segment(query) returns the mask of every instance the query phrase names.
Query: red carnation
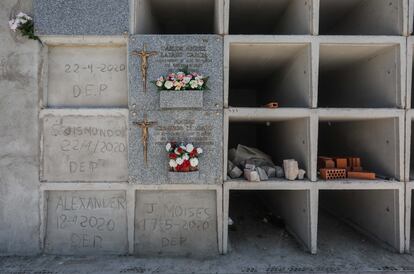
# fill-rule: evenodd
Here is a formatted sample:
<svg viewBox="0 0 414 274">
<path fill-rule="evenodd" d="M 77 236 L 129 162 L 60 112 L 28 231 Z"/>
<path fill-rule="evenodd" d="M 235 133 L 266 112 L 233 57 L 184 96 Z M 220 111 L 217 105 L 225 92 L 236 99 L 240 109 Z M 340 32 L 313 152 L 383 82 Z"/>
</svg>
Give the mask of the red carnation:
<svg viewBox="0 0 414 274">
<path fill-rule="evenodd" d="M 170 159 L 176 159 L 177 157 L 178 156 L 174 153 L 170 153 L 169 156 Z"/>
<path fill-rule="evenodd" d="M 183 151 L 184 150 L 180 147 L 179 148 L 178 146 L 177 151 L 180 155 Z"/>
<path fill-rule="evenodd" d="M 190 153 L 190 158 L 193 158 L 197 156 L 197 152 L 196 149 L 192 149 L 194 150 Z"/>
</svg>

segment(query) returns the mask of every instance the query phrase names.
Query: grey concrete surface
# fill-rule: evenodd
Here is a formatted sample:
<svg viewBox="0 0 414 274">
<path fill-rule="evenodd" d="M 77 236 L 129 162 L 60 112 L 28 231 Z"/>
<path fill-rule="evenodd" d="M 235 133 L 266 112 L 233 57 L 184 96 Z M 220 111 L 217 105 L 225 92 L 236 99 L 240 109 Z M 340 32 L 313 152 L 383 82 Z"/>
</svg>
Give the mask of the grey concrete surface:
<svg viewBox="0 0 414 274">
<path fill-rule="evenodd" d="M 207 190 L 201 191 L 197 190 L 145 191 L 136 191 L 135 226 L 135 253 L 140 256 L 184 256 L 205 258 L 218 255 L 217 210 L 217 202 L 216 191 L 212 190 Z"/>
<path fill-rule="evenodd" d="M 60 46 L 49 46 L 47 49 L 47 76 L 45 80 L 46 84 L 47 101 L 45 105 L 49 107 L 126 107 L 128 103 L 127 70 L 126 45 L 114 45 L 76 46 L 68 44 Z"/>
<path fill-rule="evenodd" d="M 39 252 L 39 228 L 40 224 L 39 215 L 39 157 L 38 109 L 38 87 L 39 59 L 40 43 L 22 37 L 10 31 L 7 22 L 11 14 L 21 11 L 29 13 L 31 9 L 31 1 L 12 0 L 0 1 L 0 38 L 1 42 L 0 51 L 0 193 L 0 254 L 35 254 Z"/>
<path fill-rule="evenodd" d="M 127 201 L 125 191 L 47 191 L 47 223 L 45 239 L 45 253 L 50 254 L 66 255 L 103 254 L 127 254 L 128 250 L 127 231 Z"/>
<path fill-rule="evenodd" d="M 80 256 L 76 257 L 62 256 L 14 257 L 0 257 L 0 272 L 6 274 L 63 273 L 67 274 L 82 273 L 94 274 L 125 273 L 371 273 L 414 273 L 414 256 L 410 254 L 399 255 L 385 249 L 326 214 L 320 214 L 319 233 L 319 247 L 320 251 L 316 256 L 304 252 L 294 239 L 282 227 L 273 225 L 262 221 L 265 216 L 260 208 L 247 210 L 245 206 L 245 212 L 251 213 L 241 221 L 235 218 L 236 223 L 235 228 L 231 233 L 232 249 L 230 253 L 225 256 L 218 256 L 204 260 L 184 258 L 141 258 L 133 256 Z M 254 208 L 258 205 L 245 203 L 247 207 Z"/>
<path fill-rule="evenodd" d="M 36 33 L 40 35 L 120 35 L 129 31 L 129 0 L 118 0 L 116 1 L 108 0 L 36 0 L 32 2 L 34 5 L 35 25 Z"/>
</svg>

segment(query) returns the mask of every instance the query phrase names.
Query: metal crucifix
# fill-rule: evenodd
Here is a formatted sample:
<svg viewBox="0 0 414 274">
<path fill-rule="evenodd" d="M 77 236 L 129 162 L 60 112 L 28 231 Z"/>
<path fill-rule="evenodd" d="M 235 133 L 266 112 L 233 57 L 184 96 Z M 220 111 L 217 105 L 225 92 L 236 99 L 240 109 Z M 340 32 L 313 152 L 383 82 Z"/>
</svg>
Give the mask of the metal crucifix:
<svg viewBox="0 0 414 274">
<path fill-rule="evenodd" d="M 142 133 L 141 136 L 141 142 L 143 146 L 143 155 L 146 168 L 148 166 L 147 162 L 147 158 L 148 138 L 149 132 L 148 130 L 151 126 L 157 123 L 158 122 L 149 122 L 146 115 L 144 115 L 144 119 L 142 121 L 134 122 L 132 123 L 135 125 L 141 128 Z"/>
<path fill-rule="evenodd" d="M 158 52 L 154 51 L 146 51 L 146 46 L 144 42 L 143 47 L 144 48 L 140 51 L 135 51 L 137 50 L 132 51 L 131 55 L 139 56 L 141 60 L 141 72 L 143 87 L 143 91 L 146 92 L 147 88 L 147 70 L 149 65 L 148 63 L 148 59 L 150 56 L 154 56 L 158 54 Z"/>
</svg>

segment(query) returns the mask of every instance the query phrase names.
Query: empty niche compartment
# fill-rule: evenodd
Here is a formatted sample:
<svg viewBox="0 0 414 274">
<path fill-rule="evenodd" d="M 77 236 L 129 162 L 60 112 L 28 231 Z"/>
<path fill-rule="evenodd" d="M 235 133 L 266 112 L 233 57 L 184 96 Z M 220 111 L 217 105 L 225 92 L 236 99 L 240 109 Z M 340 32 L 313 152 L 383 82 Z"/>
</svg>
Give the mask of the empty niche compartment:
<svg viewBox="0 0 414 274">
<path fill-rule="evenodd" d="M 135 33 L 138 34 L 220 34 L 222 26 L 221 10 L 222 0 L 139 0 L 135 0 Z"/>
<path fill-rule="evenodd" d="M 361 189 L 357 190 L 319 190 L 319 197 L 318 224 L 318 248 L 320 254 L 330 253 L 336 256 L 347 257 L 352 251 L 352 256 L 359 257 L 371 257 L 373 258 L 387 254 L 391 250 L 399 252 L 402 250 L 402 236 L 401 234 L 403 221 L 400 217 L 404 215 L 399 210 L 399 200 L 403 200 L 401 193 L 398 189 Z"/>
<path fill-rule="evenodd" d="M 309 190 L 229 190 L 229 211 L 228 242 L 228 250 L 237 254 L 248 254 L 248 256 L 257 253 L 264 257 L 279 257 L 296 255 L 300 256 L 303 255 L 303 248 L 299 247 L 302 245 L 309 250 L 311 230 L 310 219 Z"/>
<path fill-rule="evenodd" d="M 278 102 L 280 107 L 311 107 L 311 77 L 310 48 L 310 44 L 274 44 L 276 43 L 262 44 L 235 43 L 230 45 L 229 66 L 229 105 L 235 107 L 259 107 L 270 102 Z"/>
<path fill-rule="evenodd" d="M 402 108 L 401 89 L 400 50 L 399 44 L 322 44 L 320 47 L 320 56 L 318 94 L 318 107 L 329 107 L 376 108 Z"/>
<path fill-rule="evenodd" d="M 319 34 L 324 35 L 402 35 L 403 31 L 403 4 L 404 0 L 320 0 L 319 27 Z"/>
<path fill-rule="evenodd" d="M 318 156 L 337 157 L 359 157 L 363 171 L 375 172 L 377 180 L 402 180 L 401 167 L 400 169 L 401 162 L 399 122 L 397 118 L 393 118 L 370 119 L 360 120 L 342 120 L 338 121 L 326 119 L 319 122 L 318 147 Z"/>
<path fill-rule="evenodd" d="M 309 34 L 311 31 L 311 23 L 312 19 L 311 12 L 311 1 L 297 0 L 262 0 L 258 1 L 246 0 L 230 0 L 229 19 L 229 34 Z"/>
<path fill-rule="evenodd" d="M 306 171 L 305 179 L 310 178 L 310 146 L 309 142 L 310 128 L 310 118 L 281 119 L 273 118 L 268 120 L 256 121 L 249 121 L 241 119 L 234 121 L 230 120 L 229 129 L 228 149 L 237 148 L 238 144 L 258 149 L 271 157 L 274 164 L 283 167 L 283 160 L 288 159 L 294 159 L 298 162 L 299 168 Z M 269 180 L 275 180 L 274 177 Z M 245 180 L 242 175 L 241 179 Z"/>
</svg>

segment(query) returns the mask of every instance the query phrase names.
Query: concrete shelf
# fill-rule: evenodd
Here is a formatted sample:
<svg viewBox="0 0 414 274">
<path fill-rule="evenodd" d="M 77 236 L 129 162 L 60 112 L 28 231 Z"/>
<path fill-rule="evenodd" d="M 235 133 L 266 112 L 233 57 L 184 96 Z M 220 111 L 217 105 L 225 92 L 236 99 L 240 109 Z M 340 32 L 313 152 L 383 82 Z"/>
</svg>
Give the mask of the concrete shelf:
<svg viewBox="0 0 414 274">
<path fill-rule="evenodd" d="M 228 105 L 235 107 L 259 107 L 269 102 L 277 101 L 281 107 L 312 107 L 312 77 L 311 38 L 307 37 L 306 38 L 300 37 L 295 40 L 285 40 L 282 38 L 272 38 L 265 40 L 261 39 L 262 36 L 254 37 L 243 36 L 241 37 L 230 36 L 225 43 L 225 49 L 227 53 L 225 57 L 225 100 Z"/>
<path fill-rule="evenodd" d="M 299 162 L 299 167 L 306 171 L 306 177 L 314 180 L 316 175 L 311 171 L 314 171 L 312 158 L 311 154 L 313 138 L 313 130 L 311 133 L 311 121 L 313 121 L 310 111 L 306 109 L 287 109 L 283 110 L 255 109 L 229 109 L 225 111 L 224 132 L 224 162 L 227 163 L 227 151 L 231 148 L 235 148 L 239 144 L 257 148 L 271 156 L 275 165 L 282 165 L 283 159 L 295 159 Z M 225 164 L 225 177 L 227 179 L 227 169 Z"/>
<path fill-rule="evenodd" d="M 389 37 L 377 37 L 373 38 L 367 37 L 363 39 L 356 37 L 344 38 L 343 36 L 338 38 L 332 37 L 320 37 L 319 62 L 318 107 L 333 107 L 344 108 L 348 107 L 357 108 L 404 108 L 405 102 L 405 42 L 403 38 L 397 37 L 393 38 Z"/>
<path fill-rule="evenodd" d="M 406 150 L 405 157 L 405 179 L 408 183 L 408 181 L 413 181 L 414 179 L 414 135 L 412 131 L 413 131 L 414 125 L 414 110 L 408 110 L 406 114 L 406 123 L 405 128 L 406 126 L 405 152 Z"/>
<path fill-rule="evenodd" d="M 355 109 L 353 110 L 319 110 L 318 155 L 327 156 L 361 157 L 361 166 L 367 170 L 372 171 L 380 175 L 404 182 L 404 111 L 390 110 L 361 110 Z"/>
<path fill-rule="evenodd" d="M 278 230 L 286 231 L 307 250 L 311 253 L 316 253 L 316 218 L 317 212 L 313 210 L 317 208 L 317 193 L 311 182 L 295 183 L 297 182 L 260 183 L 256 184 L 252 183 L 241 183 L 233 181 L 225 183 L 223 195 L 224 200 L 223 209 L 223 252 L 226 253 L 232 249 L 242 248 L 254 238 L 256 238 L 257 233 L 265 233 L 270 245 L 263 243 L 268 249 L 276 249 L 281 247 L 273 243 L 278 242 L 280 233 Z M 228 223 L 229 217 L 233 220 L 236 231 L 229 229 Z M 275 225 L 276 218 L 280 223 Z"/>
<path fill-rule="evenodd" d="M 268 0 L 262 1 L 240 0 L 233 0 L 229 1 L 225 1 L 225 33 L 234 34 L 308 34 L 312 33 L 313 25 L 313 16 L 312 16 L 314 1 L 292 0 Z"/>
<path fill-rule="evenodd" d="M 372 239 L 397 252 L 402 253 L 404 250 L 404 183 L 395 184 L 390 188 L 383 188 L 385 183 L 378 182 L 379 186 L 378 189 L 374 189 L 373 185 L 367 183 L 364 188 L 363 182 L 354 182 L 354 186 L 350 185 L 346 188 L 338 189 L 327 187 L 322 184 L 318 183 L 319 193 L 319 210 L 327 211 L 360 232 Z M 333 182 L 331 186 L 335 186 Z M 333 229 L 330 233 L 334 233 Z"/>
<path fill-rule="evenodd" d="M 405 188 L 405 251 L 408 253 L 413 250 L 412 246 L 413 246 L 412 238 L 414 225 L 413 224 L 413 219 L 414 221 L 412 207 L 413 201 L 414 181 L 410 181 L 406 183 Z"/>
<path fill-rule="evenodd" d="M 414 107 L 414 98 L 413 94 L 414 94 L 413 76 L 414 70 L 413 71 L 414 57 L 414 53 L 413 55 L 414 49 L 414 37 L 408 37 L 407 40 L 407 51 L 406 60 L 407 68 L 406 66 L 407 72 L 407 86 L 406 91 L 407 89 L 406 100 L 406 108 L 408 109 L 412 108 L 413 105 Z"/>
<path fill-rule="evenodd" d="M 132 28 L 134 34 L 223 34 L 223 14 L 224 0 L 194 0 L 190 1 L 184 0 L 172 0 L 167 3 L 163 0 L 133 0 L 131 10 L 134 21 Z"/>
<path fill-rule="evenodd" d="M 404 0 L 320 0 L 319 21 L 319 34 L 326 35 L 402 35 L 406 33 L 407 24 L 406 21 L 407 19 L 406 14 L 408 10 L 408 2 Z"/>
</svg>

